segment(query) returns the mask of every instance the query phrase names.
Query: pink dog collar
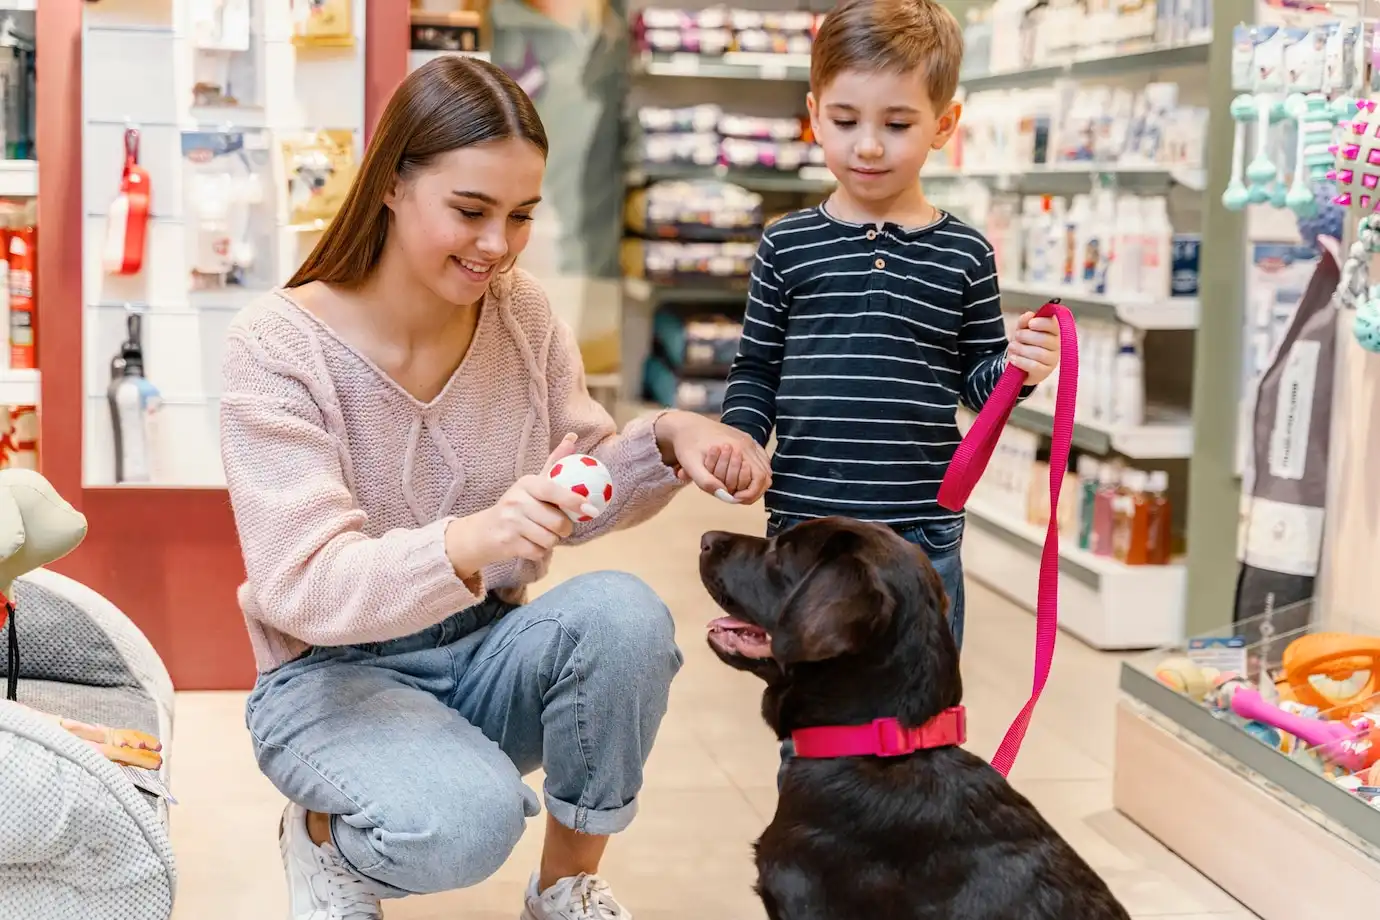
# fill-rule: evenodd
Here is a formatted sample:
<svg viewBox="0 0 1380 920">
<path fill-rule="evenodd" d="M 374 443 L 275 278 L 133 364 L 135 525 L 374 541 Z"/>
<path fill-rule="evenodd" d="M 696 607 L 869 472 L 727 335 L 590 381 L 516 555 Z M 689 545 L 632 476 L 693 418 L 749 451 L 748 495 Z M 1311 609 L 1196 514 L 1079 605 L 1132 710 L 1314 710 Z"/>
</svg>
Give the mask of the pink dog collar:
<svg viewBox="0 0 1380 920">
<path fill-rule="evenodd" d="M 962 745 L 966 740 L 966 716 L 964 707 L 958 706 L 944 711 L 922 726 L 906 729 L 894 718 L 882 718 L 865 725 L 843 726 L 823 726 L 800 729 L 792 732 L 796 756 L 804 758 L 832 758 L 862 756 L 877 756 L 886 757 L 906 755 L 918 750 Z"/>
</svg>

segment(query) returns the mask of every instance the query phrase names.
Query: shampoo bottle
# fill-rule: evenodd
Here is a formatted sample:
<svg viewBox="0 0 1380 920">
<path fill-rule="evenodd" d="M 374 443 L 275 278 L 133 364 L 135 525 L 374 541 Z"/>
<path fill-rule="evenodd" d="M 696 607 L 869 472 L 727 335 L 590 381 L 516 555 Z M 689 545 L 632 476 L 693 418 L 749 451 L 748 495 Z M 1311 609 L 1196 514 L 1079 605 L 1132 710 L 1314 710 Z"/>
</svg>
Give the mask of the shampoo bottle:
<svg viewBox="0 0 1380 920">
<path fill-rule="evenodd" d="M 1118 346 L 1112 369 L 1112 381 L 1113 393 L 1111 426 L 1118 429 L 1138 427 L 1144 423 L 1144 370 L 1137 330 L 1123 325 L 1118 332 Z"/>
<path fill-rule="evenodd" d="M 1117 496 L 1118 470 L 1113 464 L 1102 466 L 1097 492 L 1094 499 L 1093 523 L 1089 549 L 1096 555 L 1108 557 L 1113 556 L 1113 541 L 1115 526 L 1115 503 Z"/>
<path fill-rule="evenodd" d="M 1173 230 L 1168 217 L 1166 200 L 1162 195 L 1145 199 L 1143 205 L 1141 264 L 1141 291 L 1144 296 L 1157 302 L 1168 301 L 1172 292 Z"/>
<path fill-rule="evenodd" d="M 111 362 L 111 379 L 107 393 L 112 420 L 115 454 L 115 482 L 120 483 L 148 483 L 154 481 L 154 461 L 158 416 L 163 402 L 157 389 L 144 375 L 140 315 L 132 313 L 127 318 L 128 336 Z"/>
<path fill-rule="evenodd" d="M 1092 456 L 1085 454 L 1080 456 L 1077 465 L 1079 491 L 1078 518 L 1078 535 L 1077 544 L 1079 548 L 1087 550 L 1091 545 L 1100 472 L 1098 461 Z"/>
<path fill-rule="evenodd" d="M 1168 475 L 1166 471 L 1158 470 L 1150 472 L 1147 487 L 1147 503 L 1148 511 L 1146 563 L 1152 565 L 1168 565 L 1172 557 L 1172 523 L 1171 506 L 1167 496 L 1168 486 Z"/>
</svg>

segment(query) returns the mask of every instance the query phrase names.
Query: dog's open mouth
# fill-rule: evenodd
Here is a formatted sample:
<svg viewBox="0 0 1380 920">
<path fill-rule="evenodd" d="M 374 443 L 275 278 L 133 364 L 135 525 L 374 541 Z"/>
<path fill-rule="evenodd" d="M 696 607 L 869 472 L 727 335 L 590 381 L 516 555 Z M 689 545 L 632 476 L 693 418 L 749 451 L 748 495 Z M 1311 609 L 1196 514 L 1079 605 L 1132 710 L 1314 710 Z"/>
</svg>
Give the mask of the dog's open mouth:
<svg viewBox="0 0 1380 920">
<path fill-rule="evenodd" d="M 733 617 L 722 617 L 708 624 L 709 640 L 719 652 L 755 659 L 766 659 L 771 657 L 771 637 L 766 630 Z"/>
</svg>

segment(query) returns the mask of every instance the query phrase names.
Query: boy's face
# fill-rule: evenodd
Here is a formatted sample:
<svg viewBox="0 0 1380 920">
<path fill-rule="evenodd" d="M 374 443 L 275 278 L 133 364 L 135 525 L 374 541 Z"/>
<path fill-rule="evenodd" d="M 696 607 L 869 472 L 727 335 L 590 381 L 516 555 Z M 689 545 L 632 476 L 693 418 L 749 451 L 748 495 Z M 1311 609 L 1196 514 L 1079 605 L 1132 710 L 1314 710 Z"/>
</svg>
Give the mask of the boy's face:
<svg viewBox="0 0 1380 920">
<path fill-rule="evenodd" d="M 813 131 L 824 152 L 826 164 L 846 190 L 859 201 L 885 201 L 913 187 L 929 153 L 945 145 L 956 129 L 962 107 L 953 101 L 938 112 L 929 97 L 922 72 L 904 74 L 850 70 L 839 73 L 817 96 L 812 92 L 807 98 Z"/>
</svg>

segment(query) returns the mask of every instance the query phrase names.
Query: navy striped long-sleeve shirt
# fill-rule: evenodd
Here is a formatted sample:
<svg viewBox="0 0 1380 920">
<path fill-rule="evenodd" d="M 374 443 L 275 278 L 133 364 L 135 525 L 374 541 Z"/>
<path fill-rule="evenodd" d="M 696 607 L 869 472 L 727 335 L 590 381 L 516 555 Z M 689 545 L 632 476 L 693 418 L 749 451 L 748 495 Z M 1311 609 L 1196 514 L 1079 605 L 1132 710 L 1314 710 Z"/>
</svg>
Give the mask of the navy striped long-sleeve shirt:
<svg viewBox="0 0 1380 920">
<path fill-rule="evenodd" d="M 822 205 L 790 214 L 766 229 L 751 274 L 743 334 L 724 400 L 722 420 L 766 445 L 774 427 L 778 443 L 773 459 L 773 485 L 765 498 L 769 512 L 795 517 L 841 515 L 903 527 L 958 517 L 937 505 L 938 486 L 961 438 L 956 422 L 958 402 L 980 411 L 1006 367 L 1006 343 L 993 250 L 979 232 L 949 214 L 922 228 L 862 225 L 839 220 Z"/>
</svg>

